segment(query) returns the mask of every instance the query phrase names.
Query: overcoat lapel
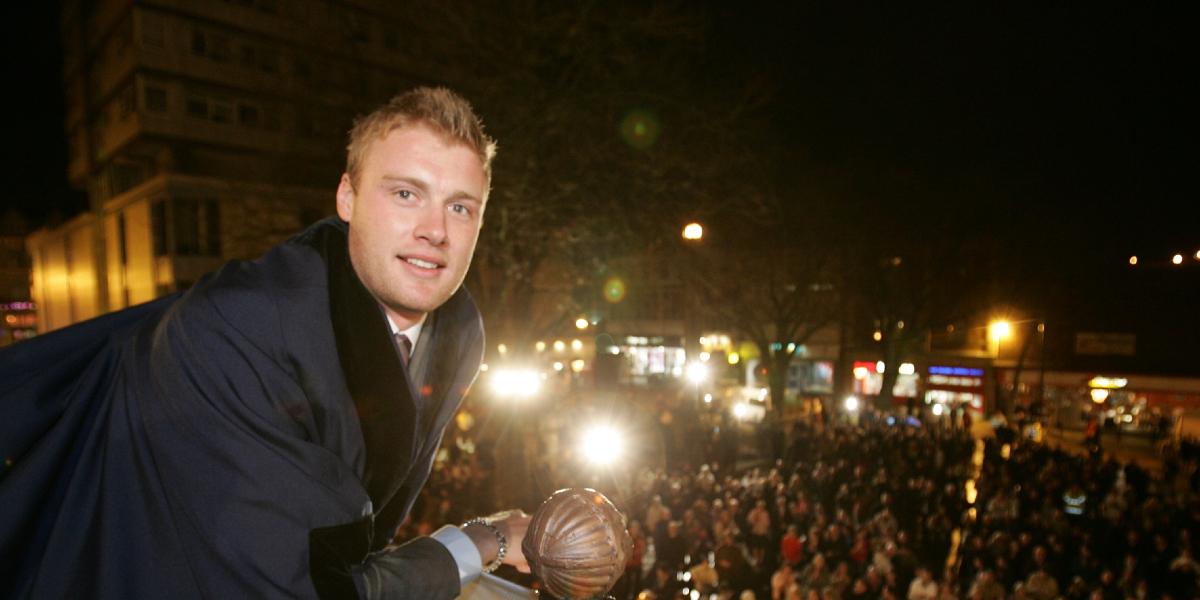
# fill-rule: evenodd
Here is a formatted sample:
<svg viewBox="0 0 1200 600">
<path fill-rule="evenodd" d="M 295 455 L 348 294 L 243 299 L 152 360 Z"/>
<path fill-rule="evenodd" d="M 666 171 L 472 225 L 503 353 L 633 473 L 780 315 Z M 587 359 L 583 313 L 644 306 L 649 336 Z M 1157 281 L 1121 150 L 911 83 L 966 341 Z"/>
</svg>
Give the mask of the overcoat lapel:
<svg viewBox="0 0 1200 600">
<path fill-rule="evenodd" d="M 388 502 L 408 475 L 418 450 L 417 413 L 404 369 L 397 354 L 386 318 L 378 303 L 357 278 L 350 263 L 345 234 L 325 236 L 321 250 L 328 268 L 331 317 L 339 359 L 351 397 L 356 407 L 364 441 L 365 457 L 362 481 L 377 514 Z"/>
</svg>

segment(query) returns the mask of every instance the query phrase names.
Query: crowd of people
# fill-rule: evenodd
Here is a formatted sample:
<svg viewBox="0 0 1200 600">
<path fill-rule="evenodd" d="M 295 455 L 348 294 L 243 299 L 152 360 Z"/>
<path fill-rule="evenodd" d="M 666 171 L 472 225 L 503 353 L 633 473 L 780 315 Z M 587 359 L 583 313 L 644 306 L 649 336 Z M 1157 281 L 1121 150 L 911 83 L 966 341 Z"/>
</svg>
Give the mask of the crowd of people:
<svg viewBox="0 0 1200 600">
<path fill-rule="evenodd" d="M 1191 599 L 1197 596 L 1200 566 L 1194 558 L 1195 532 L 1200 524 L 1200 505 L 1196 501 L 1196 464 L 1190 459 L 1181 464 L 1174 461 L 1152 473 L 1133 463 L 1120 463 L 1115 458 L 1071 453 L 1041 444 L 1017 442 L 1006 447 L 993 438 L 985 441 L 985 455 L 979 480 L 976 518 L 963 520 L 964 543 L 959 555 L 958 583 L 968 598 L 992 599 L 1009 598 L 1109 600 L 1131 598 Z"/>
<path fill-rule="evenodd" d="M 1194 458 L 1168 466 L 1169 480 L 1133 465 L 1085 454 L 1074 454 L 1010 436 L 984 438 L 980 463 L 975 439 L 966 429 L 902 420 L 881 419 L 857 424 L 796 423 L 771 447 L 776 454 L 754 460 L 716 461 L 729 455 L 729 444 L 712 435 L 687 452 L 669 453 L 664 466 L 642 468 L 619 498 L 634 543 L 624 575 L 611 592 L 616 600 L 681 598 L 816 600 L 873 598 L 942 599 L 1099 599 L 1196 597 L 1200 564 L 1194 558 L 1193 534 L 1199 517 Z M 451 447 L 452 458 L 434 473 L 413 518 L 399 535 L 412 535 L 487 509 L 493 485 L 485 453 L 465 453 Z"/>
<path fill-rule="evenodd" d="M 946 567 L 952 534 L 967 506 L 963 490 L 970 473 L 971 438 L 958 430 L 881 423 L 877 425 L 813 428 L 801 423 L 793 427 L 784 453 L 771 466 L 737 473 L 720 464 L 702 464 L 693 471 L 657 471 L 644 477 L 630 508 L 636 550 L 614 592 L 615 598 L 672 598 L 697 592 L 699 597 L 751 597 L 764 599 L 909 597 L 909 589 L 938 593 L 938 580 Z"/>
</svg>

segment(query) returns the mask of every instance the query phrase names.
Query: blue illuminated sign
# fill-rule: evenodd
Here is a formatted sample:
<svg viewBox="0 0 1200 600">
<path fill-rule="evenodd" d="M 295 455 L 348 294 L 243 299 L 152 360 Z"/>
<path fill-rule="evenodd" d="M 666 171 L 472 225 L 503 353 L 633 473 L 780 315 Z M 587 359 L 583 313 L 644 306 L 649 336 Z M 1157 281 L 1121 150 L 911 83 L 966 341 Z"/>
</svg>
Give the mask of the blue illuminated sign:
<svg viewBox="0 0 1200 600">
<path fill-rule="evenodd" d="M 935 375 L 948 375 L 959 376 L 982 377 L 985 370 L 977 368 L 958 367 L 936 366 L 931 366 L 928 373 Z"/>
</svg>

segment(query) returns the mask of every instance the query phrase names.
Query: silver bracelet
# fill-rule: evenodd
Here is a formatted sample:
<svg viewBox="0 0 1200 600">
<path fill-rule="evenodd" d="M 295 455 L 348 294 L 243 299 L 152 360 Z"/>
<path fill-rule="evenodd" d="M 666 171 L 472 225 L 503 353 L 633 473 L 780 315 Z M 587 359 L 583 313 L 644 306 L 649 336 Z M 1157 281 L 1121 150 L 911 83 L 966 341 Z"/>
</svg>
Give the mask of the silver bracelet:
<svg viewBox="0 0 1200 600">
<path fill-rule="evenodd" d="M 483 573 L 493 573 L 502 563 L 502 559 L 505 557 L 507 549 L 507 540 L 503 533 L 493 524 L 482 518 L 474 518 L 464 523 L 462 527 L 465 528 L 471 525 L 480 525 L 491 531 L 496 537 L 498 544 L 498 551 L 494 560 L 487 565 L 483 566 Z"/>
</svg>

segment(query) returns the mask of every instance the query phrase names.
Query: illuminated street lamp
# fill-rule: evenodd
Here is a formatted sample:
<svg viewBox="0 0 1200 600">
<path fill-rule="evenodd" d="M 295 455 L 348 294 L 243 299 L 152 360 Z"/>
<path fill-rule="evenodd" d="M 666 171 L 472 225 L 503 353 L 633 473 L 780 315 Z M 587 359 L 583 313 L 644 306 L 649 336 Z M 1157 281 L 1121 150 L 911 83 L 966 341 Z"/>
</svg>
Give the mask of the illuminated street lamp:
<svg viewBox="0 0 1200 600">
<path fill-rule="evenodd" d="M 844 408 L 849 412 L 855 412 L 859 410 L 860 404 L 859 399 L 855 396 L 848 396 L 844 402 Z"/>
<path fill-rule="evenodd" d="M 682 238 L 691 241 L 697 241 L 703 238 L 703 227 L 699 223 L 693 222 L 685 226 L 682 231 Z"/>
<path fill-rule="evenodd" d="M 989 324 L 988 329 L 989 337 L 992 339 L 997 341 L 1005 339 L 1011 335 L 1011 326 L 1009 322 L 1004 320 L 996 321 Z"/>
<path fill-rule="evenodd" d="M 1129 257 L 1129 264 L 1132 266 L 1136 266 L 1138 263 L 1138 257 L 1136 255 Z"/>
<path fill-rule="evenodd" d="M 1176 265 L 1179 265 L 1183 263 L 1183 258 L 1182 254 L 1175 254 L 1172 258 L 1172 263 Z"/>
<path fill-rule="evenodd" d="M 494 393 L 501 397 L 528 398 L 537 394 L 541 387 L 541 376 L 537 371 L 530 369 L 496 368 L 491 376 L 491 386 Z"/>
<path fill-rule="evenodd" d="M 1005 320 L 998 320 L 989 324 L 987 330 L 989 339 L 995 346 L 994 353 L 996 357 L 1000 356 L 1001 341 L 1011 336 L 1011 324 Z"/>
<path fill-rule="evenodd" d="M 595 425 L 585 431 L 581 439 L 579 448 L 582 455 L 587 461 L 598 466 L 605 466 L 611 464 L 623 454 L 624 439 L 620 432 L 611 426 L 605 425 Z"/>
<path fill-rule="evenodd" d="M 733 408 L 734 417 L 740 421 L 745 419 L 748 414 L 748 406 L 744 403 L 736 403 Z"/>
<path fill-rule="evenodd" d="M 698 385 L 706 380 L 709 373 L 709 369 L 705 364 L 698 362 L 691 362 L 687 364 L 685 374 L 689 382 Z"/>
<path fill-rule="evenodd" d="M 575 325 L 578 330 L 584 330 L 588 327 L 589 323 L 586 318 L 580 317 L 575 321 Z"/>
</svg>

